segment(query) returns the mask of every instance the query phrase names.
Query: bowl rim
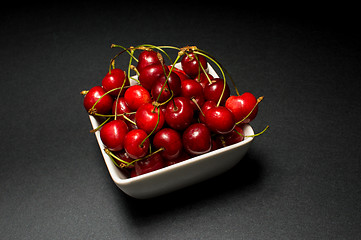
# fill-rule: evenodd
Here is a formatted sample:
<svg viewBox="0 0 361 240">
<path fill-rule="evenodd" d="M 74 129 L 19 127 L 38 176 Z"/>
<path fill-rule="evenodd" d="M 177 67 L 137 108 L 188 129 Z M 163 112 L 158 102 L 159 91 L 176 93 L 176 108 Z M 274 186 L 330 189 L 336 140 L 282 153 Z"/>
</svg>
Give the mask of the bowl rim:
<svg viewBox="0 0 361 240">
<path fill-rule="evenodd" d="M 103 156 L 104 160 L 112 179 L 116 184 L 121 185 L 126 185 L 130 184 L 134 182 L 142 181 L 149 178 L 155 177 L 167 171 L 173 171 L 177 168 L 181 168 L 199 161 L 206 161 L 208 157 L 212 157 L 216 156 L 233 149 L 238 148 L 251 143 L 255 137 L 246 137 L 243 141 L 211 151 L 207 153 L 201 155 L 195 156 L 181 162 L 168 166 L 166 166 L 160 169 L 134 177 L 128 177 L 124 178 L 118 177 L 114 171 L 122 171 L 118 167 L 114 165 L 114 164 L 108 155 L 104 151 L 104 145 L 101 140 L 99 133 L 96 132 L 96 137 Z M 243 124 L 243 129 L 253 135 L 254 131 L 250 124 Z M 91 123 L 94 128 L 99 124 L 97 120 L 94 116 L 90 115 L 89 116 Z"/>
</svg>

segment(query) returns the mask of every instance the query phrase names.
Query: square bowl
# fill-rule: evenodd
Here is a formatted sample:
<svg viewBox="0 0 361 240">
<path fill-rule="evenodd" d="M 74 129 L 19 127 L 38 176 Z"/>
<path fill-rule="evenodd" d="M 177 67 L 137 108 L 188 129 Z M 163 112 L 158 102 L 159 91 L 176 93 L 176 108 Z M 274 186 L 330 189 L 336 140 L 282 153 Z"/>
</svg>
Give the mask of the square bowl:
<svg viewBox="0 0 361 240">
<path fill-rule="evenodd" d="M 131 178 L 127 177 L 121 170 L 116 167 L 109 156 L 104 151 L 105 147 L 100 137 L 100 133 L 98 130 L 95 134 L 97 141 L 110 175 L 115 184 L 125 193 L 130 196 L 135 198 L 142 199 L 150 198 L 162 195 L 191 185 L 205 180 L 220 174 L 228 170 L 237 164 L 241 160 L 248 150 L 254 137 L 247 137 L 241 142 L 215 150 L 205 154 L 191 158 L 181 162 L 155 171 Z M 255 135 L 251 125 L 246 124 L 243 128 L 245 136 Z M 97 128 L 101 123 L 98 119 L 93 116 L 89 115 L 90 121 L 93 129 Z M 213 77 L 218 77 L 212 67 L 208 64 L 208 71 Z M 181 69 L 179 62 L 176 67 Z M 135 84 L 135 81 L 130 83 Z"/>
</svg>

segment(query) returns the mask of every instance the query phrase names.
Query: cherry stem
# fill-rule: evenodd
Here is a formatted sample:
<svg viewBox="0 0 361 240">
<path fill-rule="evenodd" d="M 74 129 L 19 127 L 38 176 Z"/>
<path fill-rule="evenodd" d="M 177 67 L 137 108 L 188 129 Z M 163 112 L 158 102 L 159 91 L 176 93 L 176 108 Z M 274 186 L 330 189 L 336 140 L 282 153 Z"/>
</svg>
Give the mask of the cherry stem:
<svg viewBox="0 0 361 240">
<path fill-rule="evenodd" d="M 107 148 L 104 148 L 104 150 L 110 158 L 115 165 L 119 168 L 129 167 L 131 164 L 128 162 L 124 160 L 123 160 L 115 155 L 114 153 Z M 114 158 L 119 161 L 121 162 L 120 166 L 114 159 Z"/>
<path fill-rule="evenodd" d="M 159 123 L 160 115 L 160 111 L 162 111 L 158 109 L 160 108 L 154 107 L 157 108 L 157 118 L 158 116 L 156 124 L 152 131 L 148 134 L 146 138 L 144 138 L 142 142 L 141 142 L 139 146 L 142 147 L 144 143 L 146 140 L 147 139 L 152 135 L 157 128 Z"/>
<path fill-rule="evenodd" d="M 204 118 L 205 116 L 205 115 L 201 109 L 201 108 L 194 97 L 191 97 L 191 101 L 195 104 L 200 111 L 203 116 Z"/>
<path fill-rule="evenodd" d="M 170 46 L 158 46 L 147 44 L 142 44 L 144 45 L 140 45 L 135 48 L 141 49 L 139 48 L 144 47 L 148 47 L 152 49 L 156 49 L 162 52 L 166 55 L 170 62 L 172 62 L 171 58 L 170 57 L 167 53 L 167 52 L 162 49 L 163 48 L 170 48 Z"/>
<path fill-rule="evenodd" d="M 237 96 L 239 96 L 240 95 L 235 83 L 228 71 L 224 68 L 220 62 L 216 60 L 217 59 L 212 56 L 212 55 L 205 51 L 200 49 L 197 49 L 197 51 L 199 51 L 205 54 L 204 56 L 206 56 L 214 62 L 218 66 L 221 71 L 224 70 L 231 81 L 234 88 L 236 92 Z M 223 72 L 222 71 L 223 76 L 224 76 Z"/>
<path fill-rule="evenodd" d="M 128 166 L 134 164 L 135 162 L 143 160 L 150 157 L 155 154 L 161 151 L 165 150 L 162 146 L 161 148 L 149 154 L 142 158 L 137 159 L 129 163 Z"/>
<path fill-rule="evenodd" d="M 226 80 L 225 75 L 221 66 L 213 57 L 211 57 L 202 51 L 198 49 L 194 53 L 201 55 L 209 59 L 214 63 L 215 63 L 220 70 L 222 74 L 224 82 L 224 86 L 223 87 L 222 92 L 216 106 L 218 107 L 220 104 L 221 100 L 223 97 L 226 85 Z"/>
<path fill-rule="evenodd" d="M 95 133 L 96 132 L 103 126 L 112 118 L 110 117 L 109 117 L 104 121 L 102 121 L 104 122 L 97 127 L 97 128 L 90 130 L 90 133 Z"/>
<path fill-rule="evenodd" d="M 255 137 L 260 135 L 264 133 L 269 127 L 269 125 L 267 125 L 261 132 L 256 134 L 250 135 L 246 135 L 246 136 L 242 134 L 235 129 L 234 130 L 237 134 L 245 138 L 246 137 Z"/>
<path fill-rule="evenodd" d="M 168 74 L 166 74 L 166 71 L 164 65 L 162 61 L 160 61 L 165 75 L 166 77 L 165 83 L 164 83 L 158 96 L 157 97 L 156 102 L 158 102 L 161 95 L 162 94 L 166 84 L 167 84 L 169 89 L 172 93 L 172 98 L 173 96 L 173 92 L 170 87 L 168 81 L 169 78 L 173 70 L 175 65 L 179 59 L 181 57 L 178 55 L 172 65 L 171 69 L 170 69 Z M 157 53 L 158 58 L 161 60 L 159 55 Z M 167 101 L 168 103 L 168 100 Z M 175 103 L 174 104 L 175 106 Z"/>
<path fill-rule="evenodd" d="M 119 168 L 129 167 L 130 166 L 134 164 L 135 162 L 143 160 L 150 157 L 151 156 L 159 152 L 164 150 L 163 146 L 162 148 L 159 149 L 149 154 L 142 158 L 136 159 L 130 162 L 128 162 L 118 157 L 111 151 L 107 148 L 104 148 L 104 150 L 106 153 L 111 159 L 114 164 Z M 114 159 L 115 159 L 121 162 L 120 166 Z"/>
<path fill-rule="evenodd" d="M 236 125 L 240 124 L 241 123 L 249 117 L 256 107 L 263 99 L 264 97 L 262 96 L 258 98 L 256 103 L 252 109 L 243 119 L 236 123 Z"/>
</svg>

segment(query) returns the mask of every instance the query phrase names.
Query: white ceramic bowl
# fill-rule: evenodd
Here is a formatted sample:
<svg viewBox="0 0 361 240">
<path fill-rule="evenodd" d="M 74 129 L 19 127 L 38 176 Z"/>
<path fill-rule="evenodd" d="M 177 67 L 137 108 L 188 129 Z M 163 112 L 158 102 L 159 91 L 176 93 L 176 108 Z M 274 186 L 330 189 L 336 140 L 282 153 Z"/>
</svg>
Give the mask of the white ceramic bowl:
<svg viewBox="0 0 361 240">
<path fill-rule="evenodd" d="M 135 198 L 144 199 L 154 197 L 174 191 L 185 187 L 205 180 L 220 174 L 230 169 L 240 161 L 246 153 L 249 148 L 254 137 L 246 137 L 245 140 L 236 144 L 219 149 L 181 162 L 137 177 L 129 178 L 122 173 L 113 163 L 109 156 L 104 152 L 104 145 L 101 140 L 99 130 L 95 135 L 110 175 L 115 184 L 125 193 Z M 252 127 L 248 124 L 244 126 L 244 134 L 249 136 L 254 134 Z M 100 124 L 95 117 L 89 115 L 90 120 L 93 128 L 97 128 Z M 215 77 L 218 77 L 209 64 L 207 71 Z M 181 68 L 178 63 L 177 67 Z"/>
</svg>

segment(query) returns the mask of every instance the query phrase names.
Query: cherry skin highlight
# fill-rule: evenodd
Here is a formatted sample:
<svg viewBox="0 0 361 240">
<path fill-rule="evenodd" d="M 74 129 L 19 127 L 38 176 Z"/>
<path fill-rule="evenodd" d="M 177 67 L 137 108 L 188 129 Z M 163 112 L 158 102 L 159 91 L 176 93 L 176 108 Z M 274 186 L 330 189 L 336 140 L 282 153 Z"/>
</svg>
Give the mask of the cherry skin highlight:
<svg viewBox="0 0 361 240">
<path fill-rule="evenodd" d="M 148 134 L 152 132 L 155 127 L 154 133 L 158 131 L 163 127 L 164 123 L 164 116 L 162 111 L 161 111 L 151 103 L 146 103 L 148 104 L 143 104 L 137 111 L 135 115 L 136 124 L 140 130 L 141 129 L 142 129 Z M 158 114 L 159 116 L 159 121 L 158 118 Z"/>
<path fill-rule="evenodd" d="M 112 121 L 107 123 L 101 128 L 100 133 L 100 137 L 102 141 L 107 148 L 112 151 L 119 151 L 123 149 L 124 145 L 124 140 L 125 136 L 128 132 L 128 128 L 124 121 L 120 120 L 114 120 Z"/>
<path fill-rule="evenodd" d="M 121 96 L 123 96 L 126 89 L 124 87 L 129 86 L 130 84 L 129 80 L 124 71 L 120 69 L 114 68 L 116 69 L 111 69 L 111 71 L 110 73 L 108 72 L 102 81 L 102 85 L 105 91 L 107 92 L 113 89 L 121 87 L 122 87 L 124 83 L 124 86 L 120 95 Z M 120 91 L 121 90 L 116 90 L 109 93 L 109 94 L 114 97 L 117 97 Z"/>
<path fill-rule="evenodd" d="M 200 112 L 199 113 L 199 120 L 201 123 L 205 123 L 205 115 L 206 111 L 214 107 L 216 107 L 217 103 L 213 101 L 206 101 L 203 105 Z"/>
<path fill-rule="evenodd" d="M 204 104 L 205 101 L 202 87 L 199 83 L 192 79 L 188 79 L 181 82 L 181 96 L 185 97 L 191 100 L 193 97 L 194 99 L 200 107 Z M 198 110 L 198 109 L 197 105 L 193 102 L 191 102 L 191 104 L 194 110 Z"/>
<path fill-rule="evenodd" d="M 229 98 L 230 94 L 230 89 L 226 82 L 226 85 L 224 91 L 224 93 L 223 91 L 224 85 L 224 80 L 219 78 L 218 78 L 211 80 L 212 84 L 206 84 L 204 88 L 204 96 L 207 101 L 210 100 L 215 102 L 218 103 L 220 96 L 221 98 L 222 92 L 223 92 L 223 95 L 221 100 L 220 105 L 224 105 L 227 99 Z"/>
<path fill-rule="evenodd" d="M 107 114 L 111 111 L 113 102 L 113 99 L 107 94 L 106 96 L 105 93 L 106 93 L 103 88 L 99 86 L 94 86 L 96 87 L 91 88 L 85 96 L 84 99 L 83 104 L 87 112 L 92 108 L 94 104 L 98 101 L 98 102 L 94 108 L 94 112 L 98 113 L 99 114 Z M 97 99 L 101 98 L 99 101 Z"/>
<path fill-rule="evenodd" d="M 192 78 L 195 78 L 199 73 L 203 72 L 199 64 L 199 62 L 206 71 L 207 67 L 207 61 L 205 57 L 204 56 L 192 53 L 190 53 L 183 56 L 181 62 L 182 68 L 185 73 Z M 198 57 L 198 61 L 197 59 Z"/>
<path fill-rule="evenodd" d="M 124 142 L 124 148 L 127 153 L 130 157 L 134 159 L 138 159 L 146 156 L 149 150 L 150 142 L 148 138 L 147 139 L 147 134 L 144 130 L 140 129 L 135 129 L 130 131 L 125 135 Z M 146 139 L 144 142 L 142 140 Z"/>
<path fill-rule="evenodd" d="M 170 101 L 167 105 L 165 115 L 165 120 L 168 125 L 172 128 L 176 130 L 181 131 L 187 128 L 193 121 L 193 119 L 194 111 L 190 100 L 184 97 L 177 97 Z"/>
<path fill-rule="evenodd" d="M 126 113 L 130 113 L 131 111 L 126 102 L 124 98 L 125 97 L 119 97 L 117 101 L 116 99 L 113 103 L 112 110 L 112 114 L 115 114 L 115 109 L 117 114 L 118 115 Z M 118 116 L 120 117 L 118 118 L 123 120 L 125 118 L 122 116 Z"/>
<path fill-rule="evenodd" d="M 213 132 L 220 134 L 226 134 L 230 132 L 234 129 L 235 125 L 235 119 L 233 114 L 225 107 L 221 106 L 217 106 L 207 110 L 205 113 L 205 122 L 207 127 Z"/>
<path fill-rule="evenodd" d="M 156 52 L 152 50 L 145 50 L 140 53 L 138 59 L 138 63 L 136 67 L 138 71 L 142 71 L 145 67 L 152 65 L 162 64 L 161 63 L 159 59 L 158 60 L 157 52 Z"/>
<path fill-rule="evenodd" d="M 164 159 L 169 160 L 174 160 L 180 157 L 183 148 L 181 135 L 176 131 L 170 128 L 164 128 L 155 134 L 153 141 L 153 144 L 157 150 L 158 149 L 163 148 L 164 150 L 160 152 L 160 153 Z"/>
<path fill-rule="evenodd" d="M 124 95 L 125 102 L 126 102 L 128 106 L 132 111 L 136 111 L 140 106 L 146 103 L 150 103 L 151 101 L 151 97 L 149 92 L 143 87 L 139 85 L 133 85 L 127 89 Z"/>
<path fill-rule="evenodd" d="M 227 100 L 225 104 L 226 107 L 232 112 L 235 117 L 236 122 L 238 122 L 245 118 L 252 110 L 257 103 L 257 100 L 254 95 L 248 92 L 246 92 L 239 96 L 230 96 Z M 257 115 L 258 111 L 258 104 L 253 111 L 242 123 L 248 123 L 252 121 Z"/>
<path fill-rule="evenodd" d="M 153 65 L 147 66 L 140 70 L 138 80 L 139 80 L 141 85 L 146 89 L 150 91 L 154 82 L 162 75 L 164 75 L 164 73 L 163 66 L 160 64 L 157 64 Z M 167 70 L 167 68 L 165 65 L 165 70 Z"/>
<path fill-rule="evenodd" d="M 211 134 L 209 130 L 204 123 L 195 123 L 191 125 L 183 132 L 182 139 L 183 144 L 184 148 L 189 154 L 194 155 L 198 155 L 206 153 L 210 151 L 212 146 L 211 141 Z"/>
</svg>

